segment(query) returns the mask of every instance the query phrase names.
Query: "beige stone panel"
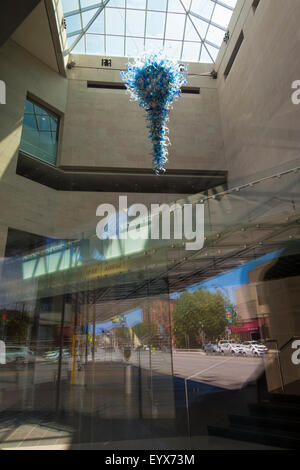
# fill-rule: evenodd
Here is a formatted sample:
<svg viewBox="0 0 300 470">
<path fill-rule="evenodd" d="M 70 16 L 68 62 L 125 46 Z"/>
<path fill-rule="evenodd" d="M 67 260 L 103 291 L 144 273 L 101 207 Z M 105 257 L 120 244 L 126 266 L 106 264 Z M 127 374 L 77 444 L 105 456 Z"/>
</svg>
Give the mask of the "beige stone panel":
<svg viewBox="0 0 300 470">
<path fill-rule="evenodd" d="M 300 139 L 299 129 L 300 125 L 300 108 L 291 102 L 292 91 L 291 86 L 294 80 L 300 79 L 300 63 L 296 59 L 299 49 L 299 26 L 300 4 L 294 0 L 284 1 L 284 9 L 281 0 L 262 0 L 254 14 L 251 0 L 246 0 L 232 35 L 232 39 L 222 61 L 219 65 L 219 88 L 220 108 L 226 159 L 230 183 L 240 180 L 249 180 L 252 175 L 262 172 L 270 172 L 272 168 L 280 166 L 289 162 L 299 161 Z M 227 79 L 224 78 L 224 71 L 235 43 L 243 28 L 245 38 Z"/>
<path fill-rule="evenodd" d="M 101 58 L 97 56 L 71 55 L 70 60 L 76 64 L 67 74 L 70 80 L 64 130 L 63 149 L 60 165 L 67 166 L 124 167 L 129 168 L 151 168 L 152 164 L 151 147 L 144 110 L 140 109 L 136 102 L 130 100 L 129 94 L 122 90 L 115 90 L 87 88 L 87 81 L 114 83 L 121 83 L 120 70 L 125 70 L 127 59 L 112 58 L 112 69 L 101 68 Z M 184 95 L 174 104 L 170 114 L 169 124 L 171 145 L 169 149 L 169 158 L 168 169 L 212 169 L 225 170 L 225 165 L 218 99 L 216 90 L 217 81 L 202 75 L 212 69 L 208 64 L 189 64 L 188 86 L 200 86 L 200 95 Z"/>
</svg>

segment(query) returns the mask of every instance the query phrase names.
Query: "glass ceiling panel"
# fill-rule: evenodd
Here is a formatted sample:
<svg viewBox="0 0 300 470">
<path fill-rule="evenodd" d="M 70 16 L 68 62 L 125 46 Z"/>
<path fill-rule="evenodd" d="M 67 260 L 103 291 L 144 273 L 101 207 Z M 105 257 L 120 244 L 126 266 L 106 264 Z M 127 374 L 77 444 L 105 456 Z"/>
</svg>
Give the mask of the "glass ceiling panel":
<svg viewBox="0 0 300 470">
<path fill-rule="evenodd" d="M 168 54 L 176 59 L 191 62 L 198 62 L 213 63 L 216 59 L 233 12 L 238 0 L 62 0 L 67 27 L 68 45 L 68 52 L 103 55 L 136 57 L 144 52 L 164 50 Z"/>
</svg>

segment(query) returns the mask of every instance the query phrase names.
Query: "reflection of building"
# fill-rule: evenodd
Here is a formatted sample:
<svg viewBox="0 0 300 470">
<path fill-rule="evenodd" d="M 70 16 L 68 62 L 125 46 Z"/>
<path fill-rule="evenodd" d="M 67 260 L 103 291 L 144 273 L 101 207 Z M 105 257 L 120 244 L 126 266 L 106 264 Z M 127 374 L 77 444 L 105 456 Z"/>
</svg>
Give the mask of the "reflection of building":
<svg viewBox="0 0 300 470">
<path fill-rule="evenodd" d="M 149 322 L 155 325 L 159 334 L 170 334 L 170 304 L 168 299 L 161 299 L 151 299 L 148 305 L 145 306 L 143 310 L 144 314 L 144 318 L 147 318 Z"/>
<path fill-rule="evenodd" d="M 238 325 L 231 328 L 231 332 L 240 334 L 243 339 L 258 339 L 262 337 L 268 337 L 268 322 L 269 310 L 264 298 L 263 299 L 260 282 L 258 282 L 262 275 L 271 264 L 268 262 L 255 267 L 253 270 L 249 271 L 249 283 L 235 290 L 236 304 L 236 308 L 238 319 Z"/>
</svg>

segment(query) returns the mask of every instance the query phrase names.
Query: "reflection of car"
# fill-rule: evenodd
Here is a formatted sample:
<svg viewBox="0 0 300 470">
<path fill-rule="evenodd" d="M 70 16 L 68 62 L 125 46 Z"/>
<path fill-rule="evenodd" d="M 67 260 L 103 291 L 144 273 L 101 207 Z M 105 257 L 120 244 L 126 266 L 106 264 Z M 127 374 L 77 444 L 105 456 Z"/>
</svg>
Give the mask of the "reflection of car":
<svg viewBox="0 0 300 470">
<path fill-rule="evenodd" d="M 230 353 L 236 355 L 242 355 L 243 353 L 243 349 L 241 345 L 242 344 L 236 343 L 231 343 L 230 346 Z"/>
<path fill-rule="evenodd" d="M 235 342 L 234 340 L 220 340 L 218 344 L 221 353 L 224 354 L 242 355 L 242 348 L 240 344 Z"/>
<path fill-rule="evenodd" d="M 16 362 L 19 363 L 23 363 L 34 362 L 34 354 L 29 348 L 25 346 L 11 345 L 7 345 L 6 348 L 6 363 Z"/>
<path fill-rule="evenodd" d="M 244 343 L 240 345 L 243 357 L 244 356 L 251 356 L 253 355 L 253 351 L 251 346 L 247 344 Z"/>
<path fill-rule="evenodd" d="M 219 347 L 217 342 L 209 342 L 211 343 L 206 343 L 204 346 L 204 350 L 206 354 L 217 354 L 221 352 L 221 351 L 220 347 Z"/>
<path fill-rule="evenodd" d="M 56 349 L 46 352 L 43 357 L 48 360 L 52 360 L 54 361 L 59 359 L 60 355 L 60 350 L 61 349 L 57 348 Z M 69 350 L 64 348 L 63 350 L 62 348 L 62 359 L 68 359 L 70 358 L 70 354 Z"/>
<path fill-rule="evenodd" d="M 258 347 L 263 350 L 267 351 L 268 349 L 267 347 L 258 341 L 246 341 L 242 344 L 248 345 L 252 347 L 255 346 L 253 347 Z"/>
<path fill-rule="evenodd" d="M 263 356 L 267 351 L 268 350 L 266 346 L 262 344 L 257 341 L 247 341 L 243 343 L 244 346 L 251 350 L 252 355 L 257 356 Z"/>
</svg>

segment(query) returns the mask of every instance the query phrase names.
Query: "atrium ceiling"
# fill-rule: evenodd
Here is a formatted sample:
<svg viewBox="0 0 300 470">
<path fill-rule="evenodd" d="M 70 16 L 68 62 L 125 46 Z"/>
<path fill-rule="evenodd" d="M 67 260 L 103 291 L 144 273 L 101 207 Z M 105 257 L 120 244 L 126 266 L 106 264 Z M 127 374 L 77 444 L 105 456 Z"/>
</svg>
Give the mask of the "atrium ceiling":
<svg viewBox="0 0 300 470">
<path fill-rule="evenodd" d="M 163 49 L 167 55 L 176 59 L 189 62 L 214 63 L 224 39 L 237 0 L 104 0 L 100 1 L 94 0 L 62 0 L 67 31 L 68 41 L 68 52 L 83 54 L 91 54 L 124 57 L 136 57 L 146 52 L 157 52 Z"/>
</svg>

